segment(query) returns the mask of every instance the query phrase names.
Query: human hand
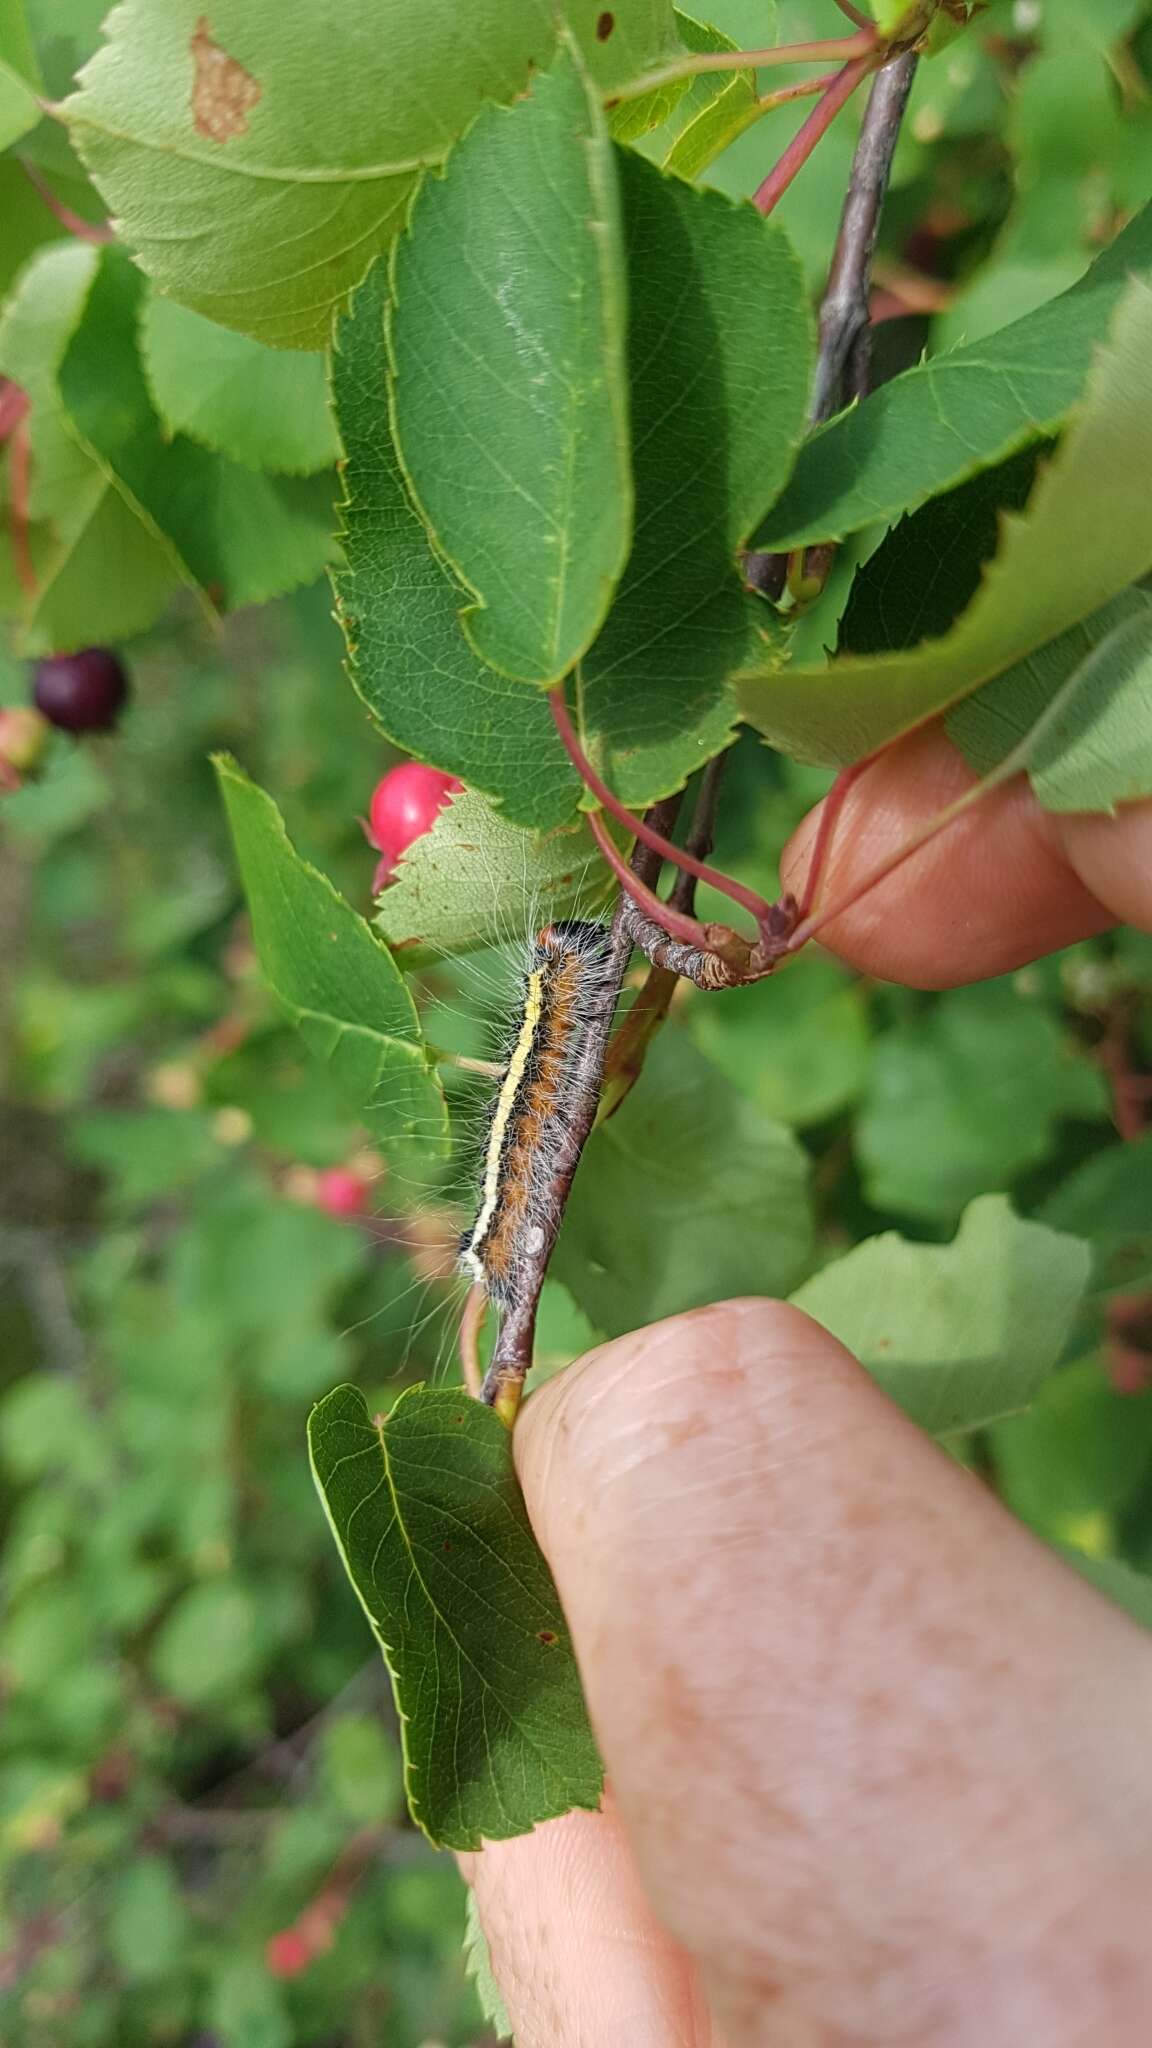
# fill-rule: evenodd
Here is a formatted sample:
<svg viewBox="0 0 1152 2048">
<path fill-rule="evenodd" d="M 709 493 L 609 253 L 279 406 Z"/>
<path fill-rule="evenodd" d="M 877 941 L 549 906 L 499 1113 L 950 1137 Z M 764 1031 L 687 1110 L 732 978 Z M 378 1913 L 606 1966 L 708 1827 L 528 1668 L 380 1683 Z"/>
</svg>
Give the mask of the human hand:
<svg viewBox="0 0 1152 2048">
<path fill-rule="evenodd" d="M 1152 1641 L 1015 1523 L 991 1494 L 906 1421 L 837 1342 L 794 1308 L 751 1299 L 695 1312 L 611 1343 L 529 1400 L 514 1440 L 528 1507 L 564 1602 L 612 1792 L 602 1814 L 574 1814 L 465 1860 L 520 2048 L 1018 2048 L 1121 2048 L 1148 2040 L 1152 1994 L 1152 1759 Z M 994 974 L 1122 918 L 1152 926 L 1152 805 L 1105 818 L 1047 818 L 1019 785 L 994 795 L 824 935 L 863 970 L 934 987 Z M 846 804 L 824 893 L 831 901 L 965 783 L 967 771 L 937 734 L 917 736 L 874 764 Z M 785 879 L 795 889 L 814 830 L 809 819 L 786 856 Z"/>
</svg>

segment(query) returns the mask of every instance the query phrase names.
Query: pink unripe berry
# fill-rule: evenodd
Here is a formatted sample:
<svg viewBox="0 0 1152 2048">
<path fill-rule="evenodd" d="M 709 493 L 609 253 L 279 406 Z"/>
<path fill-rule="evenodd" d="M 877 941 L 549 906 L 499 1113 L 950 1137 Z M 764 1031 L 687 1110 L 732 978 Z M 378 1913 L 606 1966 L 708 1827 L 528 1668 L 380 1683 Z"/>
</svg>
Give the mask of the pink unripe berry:
<svg viewBox="0 0 1152 2048">
<path fill-rule="evenodd" d="M 25 780 L 36 773 L 50 737 L 50 729 L 44 718 L 33 708 L 18 707 L 0 708 L 0 790 L 18 790 Z"/>
<path fill-rule="evenodd" d="M 317 1206 L 333 1217 L 350 1218 L 362 1214 L 367 1206 L 368 1185 L 359 1174 L 346 1167 L 333 1167 L 317 1172 L 315 1183 L 315 1199 Z"/>
<path fill-rule="evenodd" d="M 294 1926 L 272 1935 L 265 1945 L 265 1962 L 270 1975 L 280 1978 L 292 1978 L 302 1973 L 313 1960 L 312 1948 L 305 1935 Z"/>
<path fill-rule="evenodd" d="M 372 795 L 369 814 L 369 837 L 385 860 L 394 865 L 411 843 L 430 829 L 440 809 L 465 786 L 456 777 L 416 761 L 408 761 L 395 766 L 378 783 Z"/>
</svg>

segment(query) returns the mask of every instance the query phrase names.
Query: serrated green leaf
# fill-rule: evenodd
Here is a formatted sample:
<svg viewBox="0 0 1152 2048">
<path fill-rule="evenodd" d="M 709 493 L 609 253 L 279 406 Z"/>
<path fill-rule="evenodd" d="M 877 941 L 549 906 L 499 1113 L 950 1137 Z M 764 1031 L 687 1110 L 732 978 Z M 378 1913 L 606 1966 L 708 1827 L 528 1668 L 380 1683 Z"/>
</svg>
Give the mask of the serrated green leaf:
<svg viewBox="0 0 1152 2048">
<path fill-rule="evenodd" d="M 1134 588 L 981 690 L 949 714 L 947 729 L 977 772 L 987 774 L 1011 753 L 1024 764 L 1039 803 L 1052 812 L 1113 812 L 1118 804 L 1152 795 L 1152 593 Z"/>
<path fill-rule="evenodd" d="M 790 1299 L 848 1346 L 895 1401 L 923 1427 L 939 1435 L 974 1428 L 1027 1407 L 1056 1365 L 1087 1283 L 1091 1254 L 1081 1241 L 1016 1217 L 1005 1197 L 988 1194 L 967 1207 L 951 1246 L 914 1244 L 891 1232 L 865 1241 L 807 1281 Z"/>
<path fill-rule="evenodd" d="M 1010 981 L 997 981 L 946 993 L 928 1013 L 910 1018 L 875 1039 L 866 1093 L 856 1123 L 856 1148 L 869 1201 L 881 1209 L 946 1221 L 955 1218 L 967 1202 L 988 1187 L 1005 1186 L 1021 1171 L 1040 1162 L 1050 1149 L 1058 1117 L 1106 1115 L 1107 1097 L 1100 1072 L 1076 1057 L 1049 1010 L 1017 993 Z"/>
<path fill-rule="evenodd" d="M 1005 516 L 1001 545 L 972 604 L 943 638 L 897 654 L 844 659 L 825 670 L 799 667 L 769 676 L 745 674 L 736 679 L 736 697 L 746 718 L 782 749 L 836 766 L 851 760 L 958 700 L 1099 608 L 1152 567 L 1152 495 L 1146 486 L 1152 457 L 1152 289 L 1133 278 L 1120 304 L 1108 345 L 1100 352 L 1060 450 L 1042 474 L 1022 516 Z"/>
<path fill-rule="evenodd" d="M 287 10 L 269 0 L 220 0 L 208 16 L 198 0 L 123 0 L 108 20 L 106 44 L 86 67 L 65 112 L 73 135 L 128 248 L 165 292 L 222 323 L 282 347 L 317 348 L 327 344 L 332 311 L 399 230 L 422 167 L 440 163 L 486 99 L 512 101 L 550 60 L 558 35 L 552 0 L 470 0 L 465 24 L 457 0 L 428 0 L 416 11 L 404 0 L 327 0 Z M 607 91 L 677 53 L 670 0 L 615 0 L 612 34 L 598 38 L 601 0 L 573 0 L 566 12 L 599 86 Z"/>
<path fill-rule="evenodd" d="M 585 732 L 599 744 L 606 775 L 622 798 L 637 807 L 668 793 L 727 742 L 733 720 L 724 685 L 751 641 L 750 605 L 734 565 L 737 551 L 788 470 L 804 426 L 808 381 L 810 322 L 802 273 L 784 232 L 746 205 L 666 177 L 633 153 L 620 152 L 631 303 L 629 358 L 637 534 L 609 620 L 582 664 L 580 706 Z M 773 363 L 771 399 L 765 402 L 764 362 Z"/>
<path fill-rule="evenodd" d="M 39 83 L 34 51 L 24 15 L 23 0 L 0 0 L 0 149 L 6 149 L 39 122 L 42 110 L 35 89 Z"/>
<path fill-rule="evenodd" d="M 961 481 L 977 469 L 999 462 L 1026 442 L 1052 433 L 1083 396 L 1096 349 L 1108 334 L 1130 275 L 1152 267 L 1152 207 L 1146 207 L 1071 289 L 998 333 L 929 359 L 885 385 L 815 434 L 801 451 L 791 479 L 756 535 L 756 547 L 782 550 L 844 535 L 875 521 L 889 521 Z"/>
<path fill-rule="evenodd" d="M 731 75 L 724 86 L 685 125 L 663 160 L 663 168 L 689 181 L 698 178 L 735 139 L 760 117 L 762 111 L 756 89 L 754 71 L 740 71 Z"/>
<path fill-rule="evenodd" d="M 628 462 L 621 229 L 613 156 L 601 110 L 572 48 L 564 45 L 554 64 L 511 109 L 487 107 L 451 155 L 443 175 L 426 178 L 393 258 L 388 324 L 393 427 L 410 490 L 436 546 L 473 596 L 459 614 L 465 635 L 482 660 L 509 676 L 554 685 L 585 652 L 608 609 L 631 539 L 632 489 Z"/>
<path fill-rule="evenodd" d="M 536 688 L 499 675 L 476 657 L 459 628 L 459 610 L 466 597 L 435 553 L 407 492 L 390 428 L 384 323 L 387 298 L 386 266 L 378 261 L 353 296 L 348 313 L 338 324 L 333 366 L 333 393 L 346 456 L 341 538 L 345 565 L 334 578 L 353 682 L 381 726 L 396 743 L 500 802 L 508 819 L 539 830 L 562 824 L 573 816 L 579 785 L 556 732 L 547 702 Z"/>
<path fill-rule="evenodd" d="M 338 439 L 329 406 L 325 358 L 319 352 L 277 351 L 172 301 L 150 292 L 142 302 L 141 349 L 151 396 L 170 434 L 184 434 L 255 470 L 306 476 L 333 465 L 338 453 Z"/>
<path fill-rule="evenodd" d="M 47 90 L 53 100 L 60 100 L 72 88 L 77 74 L 100 41 L 102 23 L 109 11 L 103 0 L 23 0 Z"/>
<path fill-rule="evenodd" d="M 551 1268 L 597 1328 L 611 1337 L 671 1314 L 743 1293 L 787 1293 L 809 1261 L 811 1238 L 807 1156 L 791 1132 L 770 1119 L 730 1083 L 675 1028 L 666 1028 L 649 1049 L 641 1078 L 615 1115 L 592 1134 L 573 1188 Z"/>
<path fill-rule="evenodd" d="M 802 280 L 784 236 L 745 207 L 688 189 L 623 153 L 620 164 L 629 216 L 632 304 L 639 309 L 630 340 L 640 533 L 608 623 L 584 664 L 583 717 L 623 795 L 637 804 L 666 793 L 725 745 L 733 727 L 722 679 L 753 638 L 756 620 L 732 566 L 737 545 L 785 470 L 803 423 L 808 325 Z M 544 707 L 473 659 L 456 626 L 457 595 L 404 495 L 382 415 L 386 384 L 378 331 L 385 284 L 378 272 L 365 283 L 341 332 L 334 379 L 348 447 L 347 573 L 338 583 L 359 686 L 389 732 L 417 753 L 497 796 L 518 822 L 548 825 L 569 813 L 575 785 Z M 761 403 L 765 335 L 782 363 L 772 408 Z M 658 314 L 663 341 L 658 351 L 648 346 Z"/>
<path fill-rule="evenodd" d="M 0 58 L 0 148 L 6 148 L 35 125 L 41 117 L 41 111 L 36 97 L 14 69 Z"/>
<path fill-rule="evenodd" d="M 60 368 L 60 395 L 75 433 L 168 552 L 175 567 L 208 601 L 230 607 L 262 601 L 315 578 L 331 558 L 335 514 L 329 477 L 271 477 L 212 453 L 186 437 L 167 438 L 152 403 L 136 344 L 140 311 L 147 288 L 144 279 L 120 248 L 103 249 L 82 318 L 70 340 Z"/>
<path fill-rule="evenodd" d="M 612 105 L 608 112 L 608 127 L 613 140 L 622 143 L 632 143 L 658 130 L 671 120 L 675 110 L 687 93 L 692 82 L 691 77 L 685 76 L 667 82 L 647 93 Z M 699 26 L 689 23 L 686 16 L 676 9 L 674 17 L 677 37 L 691 49 L 697 46 L 686 42 L 685 28 Z"/>
<path fill-rule="evenodd" d="M 978 592 L 984 564 L 995 556 L 1004 511 L 1022 511 L 1035 483 L 1040 450 L 1034 446 L 985 471 L 900 521 L 856 571 L 839 629 L 837 653 L 866 654 L 895 651 L 944 634 Z"/>
<path fill-rule="evenodd" d="M 492 944 L 522 941 L 535 925 L 561 915 L 593 913 L 603 906 L 615 885 L 583 821 L 542 834 L 529 834 L 512 826 L 480 796 L 465 790 L 439 812 L 431 830 L 414 841 L 400 862 L 396 878 L 379 897 L 377 924 L 392 946 L 420 943 L 422 950 L 454 952 Z"/>
<path fill-rule="evenodd" d="M 446 1112 L 442 1092 L 423 1045 L 417 1014 L 403 976 L 367 924 L 320 873 L 294 853 L 275 804 L 226 757 L 217 757 L 216 766 L 252 917 L 253 937 L 263 973 L 314 1052 L 329 1065 L 334 1079 L 389 1155 L 406 1161 L 440 1158 L 446 1147 Z"/>
<path fill-rule="evenodd" d="M 75 437 L 59 399 L 58 376 L 69 343 L 84 315 L 98 267 L 98 250 L 76 239 L 51 244 L 36 254 L 24 269 L 0 322 L 0 371 L 24 388 L 31 402 L 29 421 L 30 468 L 28 549 L 37 584 L 34 593 L 18 590 L 12 607 L 20 621 L 22 647 L 27 653 L 63 652 L 96 642 L 117 640 L 153 624 L 178 586 L 180 577 L 168 551 L 142 522 Z"/>
<path fill-rule="evenodd" d="M 153 626 L 181 585 L 169 554 L 110 483 L 97 472 L 74 499 L 68 523 L 52 529 L 32 529 L 29 548 L 37 577 L 36 596 L 27 600 L 21 616 L 20 646 L 29 656 L 68 652 L 95 644 L 113 644 Z M 33 457 L 44 451 L 45 440 L 33 428 Z M 53 436 L 53 453 L 62 444 Z"/>
<path fill-rule="evenodd" d="M 499 2040 L 511 2037 L 512 2029 L 505 2005 L 493 1972 L 490 1953 L 473 1892 L 470 1888 L 467 1892 L 464 1943 L 463 1948 L 465 1969 L 472 1981 L 483 2017 Z"/>
<path fill-rule="evenodd" d="M 459 1392 L 416 1387 L 402 1394 L 387 1418 L 373 1420 L 360 1390 L 342 1386 L 317 1405 L 308 1425 L 313 1472 L 348 1573 L 388 1662 L 401 1721 L 407 1790 L 413 1816 L 433 1842 L 460 1850 L 511 1837 L 574 1807 L 597 1807 L 602 1774 L 585 1711 L 568 1632 L 549 1570 L 534 1540 L 515 1474 L 510 1433 L 493 1412 Z"/>
<path fill-rule="evenodd" d="M 759 114 L 755 71 L 747 69 L 729 73 L 710 73 L 675 81 L 637 100 L 623 102 L 610 117 L 612 137 L 621 142 L 638 141 L 642 155 L 691 181 Z M 704 53 L 736 50 L 740 45 L 719 28 L 678 11 L 675 20 L 681 44 L 690 51 Z M 775 7 L 758 8 L 754 37 L 760 48 L 772 41 Z"/>
</svg>

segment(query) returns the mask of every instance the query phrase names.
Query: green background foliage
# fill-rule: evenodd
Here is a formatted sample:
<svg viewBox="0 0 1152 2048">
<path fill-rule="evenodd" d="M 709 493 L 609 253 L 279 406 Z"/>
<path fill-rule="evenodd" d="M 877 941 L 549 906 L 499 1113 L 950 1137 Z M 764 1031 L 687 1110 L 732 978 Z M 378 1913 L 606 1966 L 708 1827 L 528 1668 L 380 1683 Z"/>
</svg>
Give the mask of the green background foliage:
<svg viewBox="0 0 1152 2048">
<path fill-rule="evenodd" d="M 455 6 L 393 7 L 389 93 L 362 53 L 382 35 L 380 7 L 317 5 L 292 26 L 262 0 L 215 7 L 210 33 L 260 89 L 225 152 L 195 129 L 185 84 L 200 7 L 130 0 L 99 56 L 100 0 L 33 0 L 0 22 L 0 370 L 30 396 L 29 593 L 9 546 L 11 465 L 0 468 L 0 609 L 10 624 L 0 695 L 23 701 L 28 654 L 108 640 L 125 647 L 135 693 L 119 734 L 82 748 L 57 740 L 43 782 L 3 802 L 0 878 L 0 1574 L 0 2033 L 17 2048 L 475 2044 L 490 2037 L 460 1959 L 464 1904 L 453 1868 L 411 1825 L 389 1683 L 312 1491 L 303 1436 L 308 1409 L 343 1381 L 377 1413 L 456 1403 L 454 1250 L 484 1085 L 438 1055 L 492 1056 L 530 906 L 584 903 L 597 887 L 572 777 L 521 649 L 469 644 L 457 617 L 482 579 L 463 543 L 429 544 L 419 424 L 388 430 L 387 263 L 423 164 L 441 212 L 453 202 L 451 144 L 532 120 L 527 63 L 551 56 L 554 10 L 527 0 L 470 10 L 489 67 L 479 86 L 452 37 Z M 749 73 L 615 108 L 594 152 L 617 197 L 626 307 L 598 357 L 549 310 L 554 363 L 614 382 L 591 439 L 599 478 L 617 478 L 571 643 L 588 647 L 579 706 L 621 789 L 638 802 L 675 786 L 732 729 L 734 672 L 745 711 L 799 761 L 740 738 L 727 779 L 718 858 L 770 894 L 780 847 L 841 758 L 966 690 L 950 729 L 971 760 L 990 767 L 1066 692 L 1026 762 L 1043 803 L 1106 807 L 1152 784 L 1147 675 L 1147 286 L 1120 274 L 1152 267 L 1152 12 L 1139 0 L 1051 0 L 1034 29 L 1001 0 L 919 72 L 877 256 L 880 373 L 911 371 L 793 457 L 802 429 L 810 305 L 831 250 L 857 113 L 840 119 L 766 228 L 741 209 L 807 107 L 748 126 Z M 714 999 L 684 987 L 636 1092 L 589 1146 L 541 1309 L 538 1376 L 621 1328 L 736 1290 L 793 1292 L 1031 1523 L 1146 1617 L 1152 1556 L 1152 1137 L 1152 940 L 1122 931 L 981 987 L 932 997 L 868 981 L 815 954 L 771 982 Z M 356 822 L 399 746 L 472 781 L 378 908 L 403 976 L 369 930 L 373 857 Z M 766 541 L 852 534 L 828 591 L 790 638 L 742 598 L 731 552 L 757 528 Z M 600 45 L 594 5 L 569 9 L 584 63 L 604 90 L 652 68 L 674 48 L 671 8 L 636 0 Z M 689 48 L 840 33 L 826 0 L 717 0 Z M 267 1943 L 339 1894 L 330 1938 L 299 1977 L 277 1975 Z M 316 1174 L 351 1162 L 369 1188 L 366 1214 L 339 1220 L 316 1206 Z M 277 802 L 227 772 L 249 915 L 208 755 L 229 752 Z M 572 1782 L 534 1805 L 595 1798 L 595 1767 L 567 1704 Z M 43 182 L 83 219 L 123 221 L 118 244 L 78 242 L 43 201 Z M 338 323 L 332 377 L 346 466 L 339 481 L 323 354 L 332 309 L 358 284 Z M 71 128 L 40 118 L 28 81 L 60 100 L 87 63 Z M 494 1831 L 476 1806 L 431 1833 Z M 321 572 L 333 567 L 354 692 Z M 824 653 L 839 637 L 850 663 L 829 686 Z M 666 182 L 664 165 L 701 175 L 708 192 Z"/>
</svg>

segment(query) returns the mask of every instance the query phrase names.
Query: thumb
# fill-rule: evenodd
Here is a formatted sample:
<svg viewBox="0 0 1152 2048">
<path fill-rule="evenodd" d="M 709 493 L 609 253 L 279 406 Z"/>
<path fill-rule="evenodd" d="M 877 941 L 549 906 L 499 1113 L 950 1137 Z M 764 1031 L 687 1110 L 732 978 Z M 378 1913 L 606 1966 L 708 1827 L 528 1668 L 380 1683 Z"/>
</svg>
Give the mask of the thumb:
<svg viewBox="0 0 1152 2048">
<path fill-rule="evenodd" d="M 1152 1643 L 1008 1517 L 986 1488 L 913 1428 L 837 1342 L 796 1309 L 753 1299 L 698 1311 L 610 1343 L 529 1401 L 515 1440 L 527 1501 L 571 1624 L 591 1712 L 628 1841 L 658 1919 L 694 1961 L 728 2042 L 972 2045 L 1021 2038 L 1053 2044 L 1143 2039 L 1150 1970 L 1145 1937 L 1152 1900 L 1152 1804 L 1145 1739 L 1152 1702 Z"/>
</svg>

